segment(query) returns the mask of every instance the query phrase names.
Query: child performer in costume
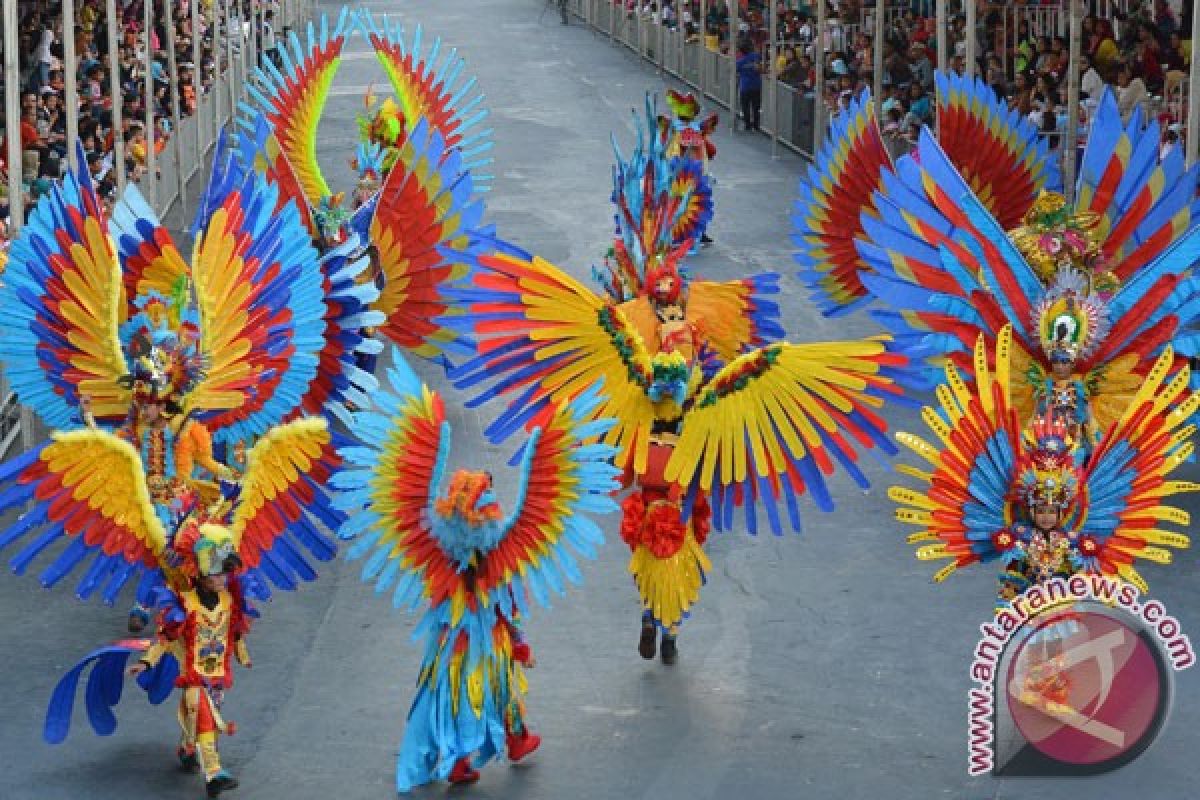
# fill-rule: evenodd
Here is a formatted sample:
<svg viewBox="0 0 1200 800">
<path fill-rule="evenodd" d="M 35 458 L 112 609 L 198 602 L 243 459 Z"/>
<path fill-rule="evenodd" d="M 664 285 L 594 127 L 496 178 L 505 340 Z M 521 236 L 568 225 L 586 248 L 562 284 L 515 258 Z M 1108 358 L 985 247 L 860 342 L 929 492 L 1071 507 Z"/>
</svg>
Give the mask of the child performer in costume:
<svg viewBox="0 0 1200 800">
<path fill-rule="evenodd" d="M 517 761 L 537 749 L 541 739 L 529 729 L 521 696 L 526 688 L 524 670 L 535 662 L 519 626 L 530 595 L 545 606 L 549 589 L 562 593 L 565 580 L 579 582 L 580 574 L 572 551 L 591 557 L 603 536 L 587 515 L 616 510 L 610 495 L 616 488 L 613 448 L 582 442 L 609 429 L 610 422 L 589 421 L 597 401 L 587 395 L 554 410 L 545 426 L 534 431 L 522 452 L 513 512 L 505 515 L 498 505 L 490 473 L 458 470 L 442 488 L 448 468 L 451 432 L 440 397 L 421 384 L 397 352 L 388 375 L 392 390 L 375 396 L 376 408 L 351 414 L 346 425 L 359 442 L 342 450 L 346 465 L 331 481 L 341 492 L 337 504 L 347 514 L 341 537 L 359 539 L 348 551 L 351 558 L 369 554 L 362 575 L 379 593 L 394 587 L 393 606 L 413 608 L 429 602 L 417 632 L 425 637 L 425 651 L 397 765 L 397 789 L 402 792 L 439 779 L 466 784 L 480 779 L 478 768 L 506 750 L 509 760 Z"/>
<path fill-rule="evenodd" d="M 0 514 L 26 509 L 0 532 L 0 546 L 17 550 L 9 565 L 20 575 L 48 552 L 39 582 L 52 588 L 74 573 L 81 600 L 98 594 L 111 605 L 132 581 L 149 608 L 166 605 L 165 634 L 190 642 L 186 617 L 197 576 L 189 572 L 189 520 L 221 526 L 241 563 L 237 589 L 255 600 L 317 577 L 308 559 L 330 560 L 336 549 L 322 528 L 341 524 L 323 487 L 336 460 L 331 433 L 319 415 L 326 401 L 361 396 L 347 365 L 359 341 L 329 324 L 322 269 L 337 271 L 353 284 L 356 266 L 337 253 L 318 258 L 292 205 L 276 210 L 276 192 L 233 160 L 221 139 L 193 231 L 195 245 L 190 266 L 136 189 L 130 186 L 108 220 L 86 170 L 68 173 L 60 188 L 42 199 L 16 241 L 0 298 L 4 369 L 13 387 L 52 430 L 46 440 L 0 467 Z M 52 699 L 45 730 L 47 742 L 62 742 L 68 732 L 75 691 L 83 673 L 91 668 L 86 696 L 90 722 L 100 734 L 112 733 L 125 663 L 151 643 L 134 639 L 95 651 L 65 675 Z M 154 652 L 158 665 L 137 679 L 155 704 L 171 694 L 179 660 Z M 231 645 L 217 638 L 196 644 L 183 671 L 186 675 L 216 677 L 214 660 Z M 240 476 L 212 456 L 214 442 L 236 452 L 252 442 Z M 215 781 L 215 755 L 204 763 Z M 207 705 L 198 705 L 198 725 L 202 726 Z M 219 779 L 209 788 L 220 792 L 229 784 Z"/>
<path fill-rule="evenodd" d="M 226 528 L 199 515 L 187 521 L 175 538 L 173 548 L 180 560 L 180 571 L 189 585 L 175 596 L 174 604 L 161 613 L 156 641 L 128 671 L 134 677 L 158 666 L 168 652 L 179 664 L 180 673 L 175 685 L 181 690 L 178 714 L 182 735 L 177 754 L 183 769 L 192 772 L 203 769 L 208 797 L 215 797 L 223 791 L 237 787 L 237 781 L 222 768 L 217 745 L 217 734 L 233 734 L 235 724 L 222 718 L 221 709 L 224 694 L 233 684 L 232 660 L 249 669 L 251 662 L 245 640 L 251 626 L 246 601 L 237 576 L 242 564 L 233 547 L 232 533 Z"/>
<path fill-rule="evenodd" d="M 1138 558 L 1164 564 L 1171 562 L 1169 547 L 1188 547 L 1188 537 L 1159 527 L 1164 523 L 1187 526 L 1189 514 L 1164 502 L 1170 495 L 1200 489 L 1200 485 L 1167 479 L 1193 452 L 1188 421 L 1200 406 L 1200 395 L 1187 391 L 1190 371 L 1186 366 L 1170 377 L 1174 354 L 1167 347 L 1122 416 L 1102 436 L 1089 461 L 1080 468 L 1071 456 L 1062 419 L 1042 418 L 1027 433 L 1012 400 L 1009 375 L 1012 332 L 1006 327 L 1001 331 L 994 354 L 996 371 L 989 370 L 987 341 L 981 336 L 975 350 L 975 388 L 971 391 L 952 364 L 946 367 L 947 383 L 939 389 L 940 410 L 924 409 L 938 442 L 931 442 L 900 432 L 896 438 L 932 465 L 932 471 L 901 468 L 931 488 L 918 490 L 894 486 L 888 493 L 898 505 L 897 518 L 921 529 L 908 540 L 919 545 L 915 555 L 922 560 L 950 560 L 934 577 L 939 582 L 960 567 L 997 560 L 1006 567 L 1001 577 L 1001 595 L 1006 601 L 1025 587 L 1053 577 L 1081 572 L 1117 576 L 1147 592 L 1147 585 L 1133 565 Z"/>
</svg>

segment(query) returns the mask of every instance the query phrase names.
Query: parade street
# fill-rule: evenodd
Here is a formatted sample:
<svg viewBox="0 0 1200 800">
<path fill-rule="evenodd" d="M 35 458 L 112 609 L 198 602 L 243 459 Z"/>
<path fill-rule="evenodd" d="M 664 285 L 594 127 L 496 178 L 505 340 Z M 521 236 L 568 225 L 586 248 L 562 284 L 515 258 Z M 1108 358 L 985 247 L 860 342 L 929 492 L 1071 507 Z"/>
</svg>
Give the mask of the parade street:
<svg viewBox="0 0 1200 800">
<path fill-rule="evenodd" d="M 583 562 L 583 583 L 524 622 L 538 665 L 529 672 L 528 719 L 545 741 L 527 764 L 492 763 L 472 787 L 427 786 L 413 797 L 469 797 L 481 800 L 791 800 L 954 800 L 1072 798 L 1161 800 L 1194 796 L 1194 755 L 1200 751 L 1200 672 L 1178 673 L 1174 706 L 1165 732 L 1148 753 L 1116 773 L 1080 780 L 970 778 L 967 774 L 967 698 L 970 657 L 996 598 L 994 570 L 966 570 L 934 586 L 935 565 L 917 561 L 885 490 L 903 477 L 869 454 L 863 466 L 874 486 L 864 494 L 842 473 L 830 480 L 838 511 L 824 515 L 804 496 L 802 535 L 714 533 L 707 547 L 715 568 L 679 638 L 679 661 L 670 667 L 637 655 L 640 612 L 615 514 L 601 519 L 607 541 L 595 562 Z M 457 49 L 484 94 L 495 145 L 486 218 L 503 236 L 588 282 L 613 238 L 610 134 L 627 153 L 634 139 L 631 113 L 667 85 L 651 66 L 581 24 L 560 25 L 557 8 L 535 0 L 410 0 L 365 4 Z M 222 757 L 242 785 L 226 796 L 246 800 L 387 800 L 395 795 L 395 762 L 422 652 L 411 636 L 417 617 L 397 610 L 357 579 L 361 564 L 338 561 L 320 565 L 321 579 L 263 605 L 248 641 L 254 668 L 240 669 L 223 709 L 239 730 L 222 744 Z M 201 784 L 177 770 L 175 698 L 153 708 L 129 681 L 113 736 L 94 736 L 78 703 L 71 735 L 62 746 L 44 744 L 41 731 L 47 700 L 63 672 L 94 647 L 125 636 L 127 593 L 115 608 L 77 601 L 66 586 L 50 593 L 6 571 L 0 577 L 0 629 L 6 657 L 0 679 L 0 800 L 183 800 L 202 796 Z M 789 218 L 804 160 L 758 133 L 733 132 L 723 109 L 716 137 L 714 243 L 687 261 L 694 276 L 725 280 L 768 269 L 781 273 L 783 322 L 791 341 L 856 339 L 876 332 L 866 314 L 831 320 L 817 314 L 794 275 Z M 366 88 L 386 96 L 389 84 L 364 37 L 350 38 L 320 128 L 317 152 L 335 190 L 353 189 L 351 168 Z M 459 465 L 493 471 L 502 505 L 511 499 L 516 472 L 506 465 L 520 439 L 492 447 L 480 432 L 500 403 L 468 410 L 434 363 L 412 363 L 431 386 L 446 394 Z M 1174 567 L 1143 569 L 1156 596 L 1193 637 L 1200 635 L 1200 590 L 1194 549 L 1178 552 Z M 886 408 L 891 429 L 926 432 L 916 408 Z M 341 6 L 322 2 L 317 9 L 335 16 Z M 1196 512 L 1195 496 L 1175 500 Z M 1180 477 L 1196 479 L 1194 464 Z"/>
</svg>

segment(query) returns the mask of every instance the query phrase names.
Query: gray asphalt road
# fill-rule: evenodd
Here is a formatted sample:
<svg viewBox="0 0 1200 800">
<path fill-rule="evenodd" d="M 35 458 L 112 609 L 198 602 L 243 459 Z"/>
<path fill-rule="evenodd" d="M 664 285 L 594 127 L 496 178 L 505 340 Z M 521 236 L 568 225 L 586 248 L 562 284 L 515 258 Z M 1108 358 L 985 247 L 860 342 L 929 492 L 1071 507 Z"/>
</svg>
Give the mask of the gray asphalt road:
<svg viewBox="0 0 1200 800">
<path fill-rule="evenodd" d="M 681 661 L 671 670 L 637 657 L 638 611 L 614 517 L 605 524 L 610 541 L 585 572 L 585 586 L 531 619 L 528 630 L 540 663 L 531 676 L 530 713 L 546 742 L 527 767 L 489 766 L 471 797 L 543 800 L 610 798 L 972 798 L 1181 798 L 1193 796 L 1194 756 L 1200 746 L 1199 681 L 1184 672 L 1170 728 L 1151 752 L 1117 774 L 1078 782 L 976 779 L 966 777 L 966 672 L 978 625 L 990 613 L 994 578 L 986 569 L 931 586 L 932 567 L 916 562 L 881 488 L 864 494 L 837 480 L 838 513 L 821 515 L 810 508 L 803 536 L 717 536 L 710 542 L 715 571 L 681 639 Z M 606 247 L 611 233 L 609 133 L 630 140 L 629 112 L 662 83 L 653 71 L 579 26 L 565 28 L 535 0 L 370 3 L 370 8 L 425 25 L 466 56 L 486 93 L 497 144 L 490 217 L 506 236 L 583 277 Z M 353 564 L 326 566 L 320 583 L 269 604 L 251 640 L 255 669 L 241 672 L 226 709 L 242 730 L 222 748 L 247 800 L 379 800 L 392 796 L 394 760 L 420 655 L 409 637 L 414 621 L 395 613 L 359 582 Z M 50 748 L 39 739 L 44 704 L 60 672 L 91 647 L 122 634 L 123 615 L 7 575 L 0 577 L 0 635 L 5 643 L 0 685 L 0 797 L 6 800 L 167 799 L 200 797 L 200 783 L 174 771 L 176 725 L 170 707 L 151 708 L 133 691 L 119 710 L 120 726 L 113 737 L 97 739 L 80 719 L 67 745 Z M 768 140 L 730 132 L 724 122 L 718 135 L 715 244 L 694 260 L 694 274 L 727 278 L 766 268 L 789 272 L 788 213 L 802 163 L 790 154 L 772 161 Z M 361 86 L 387 83 L 360 38 L 350 45 L 319 135 L 326 172 L 346 189 Z M 831 322 L 817 316 L 790 275 L 783 280 L 787 329 L 797 339 L 855 338 L 872 331 L 861 319 Z M 1155 593 L 1192 629 L 1200 632 L 1200 597 L 1193 554 L 1172 568 L 1148 570 Z M 477 412 L 457 414 L 458 457 L 502 472 L 506 452 L 481 445 Z M 867 469 L 878 488 L 895 476 L 873 464 Z M 917 430 L 915 414 L 894 413 L 899 428 Z M 448 790 L 434 786 L 417 796 L 442 796 Z"/>
</svg>

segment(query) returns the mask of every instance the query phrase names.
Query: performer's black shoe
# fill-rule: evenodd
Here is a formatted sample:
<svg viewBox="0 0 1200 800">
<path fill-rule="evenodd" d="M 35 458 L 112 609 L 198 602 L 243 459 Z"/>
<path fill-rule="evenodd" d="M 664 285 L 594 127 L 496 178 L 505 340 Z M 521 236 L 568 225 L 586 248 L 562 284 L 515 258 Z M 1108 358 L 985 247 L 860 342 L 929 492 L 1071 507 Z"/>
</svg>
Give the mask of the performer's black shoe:
<svg viewBox="0 0 1200 800">
<path fill-rule="evenodd" d="M 198 753 L 194 750 L 190 752 L 181 747 L 177 749 L 177 754 L 179 761 L 181 770 L 190 773 L 196 773 L 200 768 Z"/>
<path fill-rule="evenodd" d="M 208 798 L 215 798 L 219 796 L 221 792 L 234 789 L 238 787 L 238 781 L 231 775 L 223 771 L 206 783 L 206 790 Z"/>
<path fill-rule="evenodd" d="M 677 659 L 677 648 L 675 636 L 664 633 L 662 639 L 660 650 L 661 660 L 664 665 L 673 665 Z"/>
<path fill-rule="evenodd" d="M 702 234 L 701 239 L 701 245 L 705 246 L 709 245 L 713 243 L 713 239 L 706 234 Z"/>
<path fill-rule="evenodd" d="M 653 622 L 644 619 L 642 626 L 638 647 L 639 654 L 645 659 L 650 660 L 656 656 L 657 630 Z"/>
</svg>

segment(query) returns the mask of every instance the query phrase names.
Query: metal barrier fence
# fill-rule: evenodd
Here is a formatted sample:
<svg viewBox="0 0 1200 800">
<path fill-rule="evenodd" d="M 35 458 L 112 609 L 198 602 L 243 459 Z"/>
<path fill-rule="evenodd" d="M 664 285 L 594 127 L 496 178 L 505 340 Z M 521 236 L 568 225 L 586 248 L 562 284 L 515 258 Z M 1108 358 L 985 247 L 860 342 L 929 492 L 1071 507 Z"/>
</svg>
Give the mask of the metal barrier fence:
<svg viewBox="0 0 1200 800">
<path fill-rule="evenodd" d="M 173 103 L 170 134 L 161 153 L 147 143 L 147 173 L 137 186 L 162 219 L 178 204 L 186 221 L 188 181 L 205 167 L 206 159 L 213 148 L 221 128 L 232 122 L 239 99 L 246 97 L 246 86 L 259 55 L 254 39 L 261 28 L 265 4 L 255 4 L 255 20 L 239 20 L 234 10 L 238 0 L 215 0 L 208 8 L 215 14 L 217 51 L 213 56 L 226 64 L 208 92 L 200 92 L 200 64 L 198 42 L 193 52 L 176 52 L 170 2 L 166 2 L 169 74 Z M 32 447 L 40 426 L 30 408 L 23 406 L 0 372 L 0 461 Z M 277 40 L 314 17 L 314 0 L 281 0 L 275 20 Z M 178 63 L 192 62 L 195 73 L 196 95 L 194 113 L 180 118 Z M 6 65 L 5 102 L 10 112 L 16 104 L 21 82 L 14 79 L 18 72 L 15 47 L 6 38 Z M 1 22 L 9 39 L 16 28 L 16 3 L 5 3 Z M 18 168 L 10 171 L 9 198 L 21 193 L 21 172 Z M 21 205 L 18 198 L 12 207 L 10 236 L 19 231 Z M 191 3 L 192 31 L 197 30 L 198 3 Z M 73 7 L 65 24 L 65 30 L 74 30 Z M 73 153 L 76 141 L 68 138 L 68 152 Z M 68 125 L 72 137 L 78 128 Z"/>
<path fill-rule="evenodd" d="M 671 30 L 634 11 L 627 11 L 619 0 L 567 0 L 568 10 L 601 34 L 607 35 L 613 43 L 622 45 L 663 72 L 673 76 L 736 116 L 734 59 L 730 56 L 708 49 L 700 39 L 689 42 L 681 29 Z M 783 82 L 764 77 L 761 129 L 792 150 L 811 159 L 813 152 L 815 95 L 810 91 L 801 91 Z"/>
</svg>

